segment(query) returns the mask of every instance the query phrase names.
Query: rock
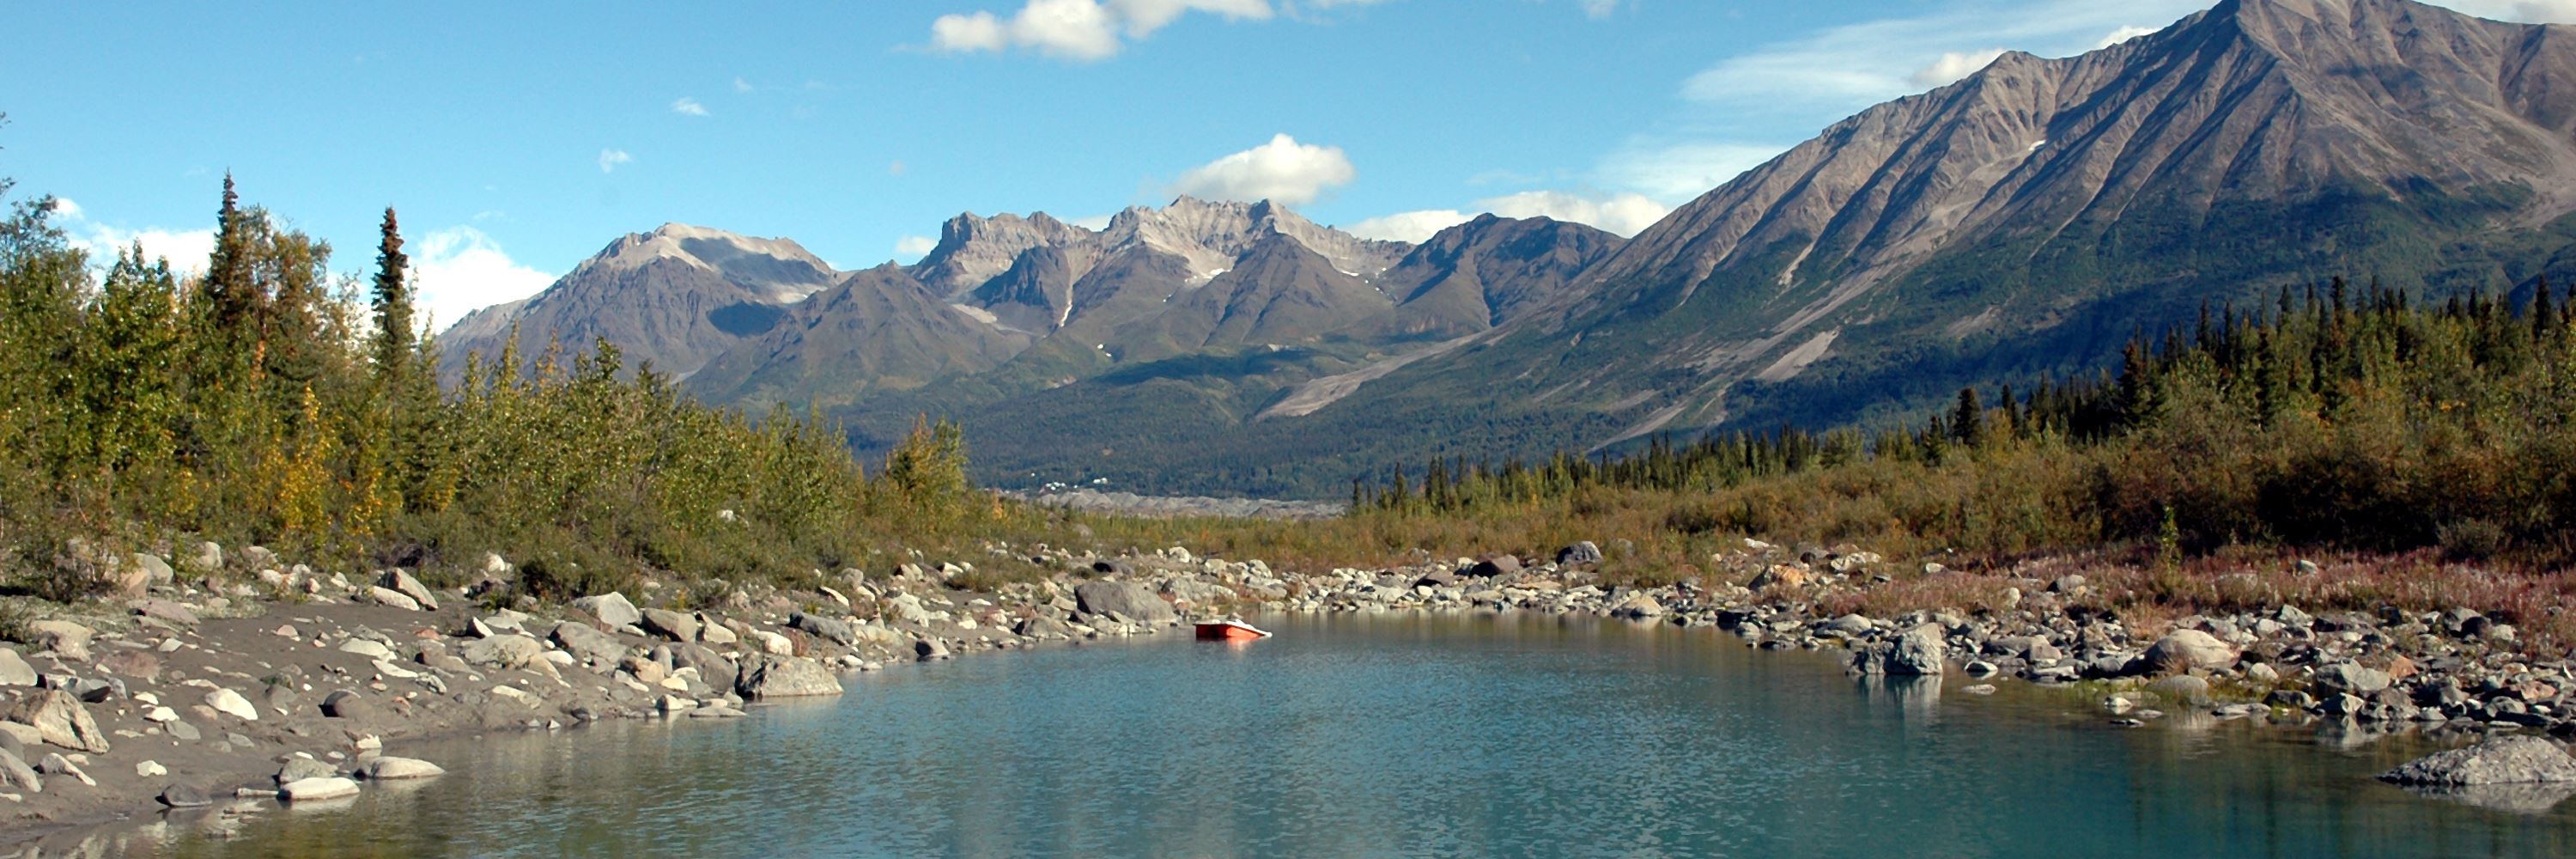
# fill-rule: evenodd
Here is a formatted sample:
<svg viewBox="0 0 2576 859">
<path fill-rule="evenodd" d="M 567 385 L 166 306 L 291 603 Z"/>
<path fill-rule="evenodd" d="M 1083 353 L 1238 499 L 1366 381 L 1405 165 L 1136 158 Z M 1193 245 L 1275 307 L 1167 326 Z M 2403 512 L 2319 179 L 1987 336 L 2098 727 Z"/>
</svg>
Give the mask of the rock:
<svg viewBox="0 0 2576 859">
<path fill-rule="evenodd" d="M 32 793 L 41 793 L 43 789 L 42 780 L 36 770 L 22 759 L 16 750 L 0 750 L 0 787 L 22 790 Z"/>
<path fill-rule="evenodd" d="M 1143 586 L 1130 582 L 1092 581 L 1075 586 L 1075 595 L 1082 611 L 1092 614 L 1119 613 L 1146 623 L 1167 623 L 1177 621 L 1178 615 L 1171 605 Z"/>
<path fill-rule="evenodd" d="M 1014 628 L 1015 633 L 1026 637 L 1037 638 L 1069 638 L 1074 634 L 1072 628 L 1062 620 L 1051 616 L 1042 615 L 1021 620 Z"/>
<path fill-rule="evenodd" d="M 2367 695 L 2390 687 L 2393 681 L 2386 672 L 2366 667 L 2354 662 L 2346 661 L 2328 665 L 2316 673 L 2317 683 L 2327 690 L 2362 695 Z"/>
<path fill-rule="evenodd" d="M 19 701 L 4 718 L 8 721 L 31 726 L 43 742 L 53 745 L 98 754 L 106 753 L 109 749 L 107 738 L 79 701 L 69 692 L 58 689 L 44 689 L 33 692 Z"/>
<path fill-rule="evenodd" d="M 321 711 L 327 717 L 341 719 L 367 721 L 381 721 L 383 710 L 358 692 L 347 690 L 338 690 L 325 697 L 320 704 Z"/>
<path fill-rule="evenodd" d="M 256 570 L 272 568 L 278 566 L 278 557 L 274 552 L 263 546 L 254 545 L 242 548 L 239 560 L 244 569 Z"/>
<path fill-rule="evenodd" d="M 930 661 L 951 658 L 952 654 L 941 640 L 935 637 L 926 637 L 915 641 L 915 649 L 918 661 Z"/>
<path fill-rule="evenodd" d="M 399 568 L 385 570 L 378 584 L 382 587 L 391 589 L 413 600 L 418 607 L 434 611 L 439 607 L 433 592 L 409 573 Z"/>
<path fill-rule="evenodd" d="M 1848 636 L 1856 636 L 1867 632 L 1873 628 L 1873 622 L 1865 616 L 1854 613 L 1841 616 L 1825 624 L 1824 628 L 1842 633 Z"/>
<path fill-rule="evenodd" d="M 1650 594 L 1641 592 L 1627 599 L 1611 611 L 1611 616 L 1634 619 L 1645 619 L 1659 617 L 1667 613 L 1666 608 Z"/>
<path fill-rule="evenodd" d="M 205 703 L 216 711 L 230 715 L 245 721 L 258 721 L 259 713 L 252 703 L 237 692 L 226 688 L 217 688 L 205 695 Z"/>
<path fill-rule="evenodd" d="M 755 629 L 746 634 L 755 642 L 763 653 L 779 656 L 792 656 L 794 651 L 793 641 L 783 635 L 772 631 Z"/>
<path fill-rule="evenodd" d="M 650 632 L 677 642 L 692 642 L 697 640 L 702 626 L 699 621 L 689 615 L 661 609 L 646 609 L 641 612 L 643 627 Z"/>
<path fill-rule="evenodd" d="M 700 640 L 707 644 L 716 645 L 738 644 L 739 638 L 735 632 L 702 612 L 694 617 L 700 624 Z"/>
<path fill-rule="evenodd" d="M 0 686 L 19 687 L 34 686 L 38 680 L 33 668 L 14 649 L 0 648 Z"/>
<path fill-rule="evenodd" d="M 2071 574 L 2060 577 L 2052 582 L 2048 589 L 2051 593 L 2071 594 L 2083 589 L 2087 583 L 2087 578 L 2079 574 Z"/>
<path fill-rule="evenodd" d="M 221 546 L 213 542 L 200 542 L 195 546 L 193 551 L 184 558 L 191 571 L 202 573 L 216 572 L 222 570 L 224 554 Z"/>
<path fill-rule="evenodd" d="M 444 774 L 443 768 L 426 761 L 403 757 L 381 756 L 365 763 L 359 771 L 366 779 L 379 781 L 431 777 Z"/>
<path fill-rule="evenodd" d="M 155 761 L 146 760 L 135 764 L 135 770 L 139 778 L 152 778 L 167 775 L 167 768 Z"/>
<path fill-rule="evenodd" d="M 539 640 L 523 635 L 505 634 L 466 642 L 457 649 L 459 657 L 472 664 L 504 669 L 522 668 L 542 658 L 545 648 Z"/>
<path fill-rule="evenodd" d="M 2151 684 L 2148 688 L 2168 701 L 2195 706 L 2206 706 L 2212 702 L 2209 682 L 2205 678 L 2186 674 L 2180 674 L 2159 679 Z"/>
<path fill-rule="evenodd" d="M 1592 541 L 1580 541 L 1572 545 L 1561 549 L 1556 556 L 1556 562 L 1561 566 L 1571 566 L 1597 564 L 1603 561 L 1603 553 Z"/>
<path fill-rule="evenodd" d="M 1941 626 L 1926 623 L 1904 633 L 1893 642 L 1855 652 L 1853 667 L 1865 673 L 1896 675 L 1937 676 L 1944 673 L 1946 652 Z"/>
<path fill-rule="evenodd" d="M 2488 739 L 2478 744 L 2428 755 L 2377 776 L 2382 780 L 2398 784 L 2449 787 L 2465 787 L 2496 784 L 2576 782 L 2576 760 L 2556 743 L 2535 736 L 2504 736 Z"/>
<path fill-rule="evenodd" d="M 340 775 L 339 771 L 331 765 L 312 758 L 298 756 L 286 758 L 280 770 L 274 775 L 274 782 L 281 785 L 291 782 L 306 779 L 331 777 Z"/>
<path fill-rule="evenodd" d="M 2247 680 L 2254 683 L 2267 685 L 2275 683 L 2280 679 L 2279 671 L 2267 663 L 2256 663 L 2245 669 L 2245 676 Z"/>
<path fill-rule="evenodd" d="M 829 670 L 813 659 L 802 657 L 770 657 L 747 663 L 737 684 L 737 692 L 747 699 L 817 696 L 843 694 L 842 686 Z"/>
<path fill-rule="evenodd" d="M 607 594 L 582 597 L 571 601 L 570 605 L 596 618 L 609 629 L 642 623 L 642 615 L 630 601 L 620 593 L 612 592 Z"/>
<path fill-rule="evenodd" d="M 167 561 L 156 555 L 148 553 L 134 553 L 130 559 L 131 565 L 145 575 L 149 586 L 169 586 L 175 582 L 175 572 Z"/>
<path fill-rule="evenodd" d="M 796 611 L 790 618 L 789 626 L 809 633 L 846 647 L 856 642 L 857 638 L 854 630 L 844 621 Z"/>
<path fill-rule="evenodd" d="M 335 648 L 341 652 L 356 654 L 373 659 L 392 659 L 395 655 L 394 650 L 379 642 L 362 638 L 350 638 Z"/>
<path fill-rule="evenodd" d="M 551 638 L 573 656 L 603 665 L 613 664 L 627 653 L 629 648 L 616 637 L 583 623 L 568 621 L 555 626 L 551 633 Z"/>
<path fill-rule="evenodd" d="M 59 753 L 46 753 L 34 768 L 39 774 L 68 776 L 87 786 L 95 787 L 97 783 L 80 768 Z"/>
<path fill-rule="evenodd" d="M 739 680 L 740 668 L 738 663 L 708 647 L 693 643 L 673 646 L 670 651 L 675 669 L 695 668 L 701 680 L 707 687 L 720 691 L 734 688 Z"/>
<path fill-rule="evenodd" d="M 1803 586 L 1809 580 L 1810 574 L 1805 567 L 1794 564 L 1777 564 L 1766 569 L 1747 584 L 1747 589 L 1760 590 L 1774 586 L 1789 587 Z"/>
<path fill-rule="evenodd" d="M 76 623 L 57 620 L 38 620 L 26 623 L 29 645 L 54 652 L 66 659 L 84 662 L 90 658 L 89 645 L 94 639 L 95 631 Z"/>
<path fill-rule="evenodd" d="M 420 611 L 424 607 L 411 597 L 399 591 L 381 586 L 371 586 L 365 591 L 371 601 L 381 605 L 413 611 Z"/>
<path fill-rule="evenodd" d="M 1477 562 L 1467 568 L 1466 575 L 1474 577 L 1487 578 L 1518 574 L 1524 569 L 1519 557 L 1507 554 L 1494 556 Z"/>
<path fill-rule="evenodd" d="M 2155 673 L 2179 673 L 2197 669 L 2216 670 L 2233 666 L 2241 656 L 2238 650 L 2206 632 L 2194 629 L 2184 629 L 2170 632 L 2150 646 L 2143 657 L 2146 670 Z"/>
<path fill-rule="evenodd" d="M 170 784 L 156 796 L 156 800 L 163 805 L 172 808 L 193 808 L 213 805 L 213 799 L 203 790 L 192 785 L 180 784 Z"/>
<path fill-rule="evenodd" d="M 185 626 L 193 626 L 199 623 L 199 618 L 189 607 L 169 600 L 151 599 L 142 601 L 133 609 L 135 615 Z"/>
<path fill-rule="evenodd" d="M 289 802 L 318 801 L 353 796 L 359 792 L 359 785 L 354 781 L 344 777 L 332 776 L 302 779 L 284 784 L 280 787 L 279 797 Z"/>
</svg>

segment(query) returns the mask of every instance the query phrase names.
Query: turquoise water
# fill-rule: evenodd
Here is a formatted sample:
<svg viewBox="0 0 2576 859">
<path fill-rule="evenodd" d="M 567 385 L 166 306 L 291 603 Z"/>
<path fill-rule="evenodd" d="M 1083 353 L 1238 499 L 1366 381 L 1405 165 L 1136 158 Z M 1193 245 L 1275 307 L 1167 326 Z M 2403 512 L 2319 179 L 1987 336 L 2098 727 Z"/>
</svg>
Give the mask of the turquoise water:
<svg viewBox="0 0 2576 859">
<path fill-rule="evenodd" d="M 190 815 L 116 838 L 123 853 L 147 855 L 1232 856 L 2451 856 L 2576 854 L 2576 803 L 2532 815 L 2415 796 L 2368 777 L 2428 747 L 2404 738 L 2339 747 L 2309 733 L 2209 722 L 2128 731 L 2076 713 L 2069 699 L 2011 684 L 1994 697 L 1962 694 L 1963 679 L 1886 686 L 1846 676 L 1823 654 L 1760 652 L 1712 631 L 1545 617 L 1329 617 L 1267 618 L 1280 637 L 1241 646 L 1166 637 L 900 667 L 854 678 L 843 700 L 757 709 L 751 718 L 721 723 L 611 725 L 549 739 L 512 736 L 392 748 L 451 768 L 435 782 L 314 810 L 261 804 L 245 817 Z"/>
</svg>

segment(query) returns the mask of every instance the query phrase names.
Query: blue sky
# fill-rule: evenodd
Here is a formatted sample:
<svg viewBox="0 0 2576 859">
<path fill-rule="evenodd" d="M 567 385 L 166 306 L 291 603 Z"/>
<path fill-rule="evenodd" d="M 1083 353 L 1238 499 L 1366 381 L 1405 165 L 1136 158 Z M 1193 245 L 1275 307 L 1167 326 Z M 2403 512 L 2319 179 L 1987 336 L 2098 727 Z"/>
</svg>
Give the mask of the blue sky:
<svg viewBox="0 0 2576 859">
<path fill-rule="evenodd" d="M 1554 215 L 1626 233 L 1863 106 L 1963 77 L 2005 47 L 2066 56 L 2160 27 L 2207 5 L 2197 0 L 1030 0 L 832 3 L 824 5 L 266 3 L 245 14 L 228 4 L 14 3 L 0 15 L 13 47 L 0 55 L 0 174 L 71 201 L 63 221 L 81 241 L 103 249 L 138 239 L 183 266 L 201 265 L 223 171 L 233 171 L 246 198 L 333 242 L 340 271 L 368 270 L 380 209 L 399 208 L 425 290 L 443 325 L 471 307 L 529 294 L 615 238 L 672 220 L 795 240 L 844 269 L 917 256 L 952 214 L 1038 211 L 1084 220 L 1185 192 L 1214 197 L 1276 197 L 1323 223 L 1407 239 L 1480 211 Z M 2576 22 L 2576 0 L 2458 0 L 2447 5 L 2495 17 Z"/>
</svg>

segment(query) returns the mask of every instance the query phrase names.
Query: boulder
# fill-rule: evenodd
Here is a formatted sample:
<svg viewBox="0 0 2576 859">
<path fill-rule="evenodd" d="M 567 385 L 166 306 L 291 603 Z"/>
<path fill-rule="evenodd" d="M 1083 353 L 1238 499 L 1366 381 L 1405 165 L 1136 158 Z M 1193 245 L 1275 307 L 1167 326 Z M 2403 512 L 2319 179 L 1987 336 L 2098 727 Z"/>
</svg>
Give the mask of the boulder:
<svg viewBox="0 0 2576 859">
<path fill-rule="evenodd" d="M 338 690 L 325 697 L 319 706 L 324 715 L 331 718 L 371 722 L 380 721 L 383 714 L 383 709 L 359 693 L 348 690 Z"/>
<path fill-rule="evenodd" d="M 131 566 L 142 572 L 149 586 L 169 586 L 175 582 L 175 572 L 167 561 L 156 555 L 148 553 L 136 553 L 131 556 Z"/>
<path fill-rule="evenodd" d="M 1926 623 L 1907 632 L 1892 641 L 1856 651 L 1852 667 L 1865 673 L 1894 675 L 1937 676 L 1945 672 L 1946 649 L 1941 626 Z"/>
<path fill-rule="evenodd" d="M 1518 574 L 1524 569 L 1519 557 L 1506 554 L 1491 557 L 1477 562 L 1466 569 L 1465 575 L 1476 577 L 1488 578 Z"/>
<path fill-rule="evenodd" d="M 135 615 L 179 625 L 193 626 L 199 623 L 199 617 L 187 606 L 173 601 L 157 599 L 150 599 L 139 602 L 133 610 Z"/>
<path fill-rule="evenodd" d="M 399 568 L 385 570 L 378 583 L 382 587 L 390 589 L 410 598 L 421 608 L 434 611 L 439 607 L 433 592 L 409 573 Z"/>
<path fill-rule="evenodd" d="M 2317 684 L 2329 691 L 2365 696 L 2390 687 L 2393 681 L 2386 672 L 2366 667 L 2354 662 L 2344 661 L 2328 665 L 2317 671 L 2315 676 Z"/>
<path fill-rule="evenodd" d="M 163 805 L 172 808 L 194 808 L 213 805 L 213 798 L 203 790 L 194 786 L 185 784 L 170 784 L 156 796 L 156 800 Z"/>
<path fill-rule="evenodd" d="M 50 650 L 66 659 L 84 662 L 90 658 L 89 646 L 96 636 L 94 631 L 80 624 L 58 620 L 39 620 L 26 623 L 27 644 L 45 650 Z"/>
<path fill-rule="evenodd" d="M 555 625 L 550 637 L 575 657 L 605 665 L 613 664 L 627 653 L 629 648 L 615 636 L 583 623 L 565 622 Z"/>
<path fill-rule="evenodd" d="M 97 782 L 78 766 L 59 753 L 46 753 L 34 766 L 35 771 L 41 775 L 68 776 L 86 786 L 96 787 Z"/>
<path fill-rule="evenodd" d="M 1848 636 L 1858 636 L 1873 629 L 1873 622 L 1865 616 L 1854 613 L 1838 617 L 1824 625 L 1825 629 L 1840 632 Z"/>
<path fill-rule="evenodd" d="M 620 593 L 612 592 L 607 594 L 588 596 L 573 600 L 570 605 L 596 618 L 605 626 L 612 629 L 642 623 L 642 615 L 632 603 Z"/>
<path fill-rule="evenodd" d="M 2218 670 L 2233 666 L 2241 656 L 2240 651 L 2206 632 L 2194 629 L 2184 629 L 2171 632 L 2154 642 L 2143 656 L 2146 670 L 2152 673 L 2180 673 L 2197 669 Z"/>
<path fill-rule="evenodd" d="M 1603 561 L 1603 553 L 1592 541 L 1580 541 L 1560 550 L 1556 556 L 1556 562 L 1561 566 L 1571 566 L 1597 564 Z"/>
<path fill-rule="evenodd" d="M 952 655 L 942 640 L 935 637 L 924 637 L 915 642 L 915 649 L 918 661 L 930 661 L 951 658 Z"/>
<path fill-rule="evenodd" d="M 8 721 L 31 726 L 43 742 L 53 745 L 102 755 L 110 749 L 107 736 L 72 693 L 58 689 L 41 689 L 22 699 L 3 717 Z"/>
<path fill-rule="evenodd" d="M 1074 634 L 1072 628 L 1062 620 L 1054 617 L 1042 615 L 1025 619 L 1018 623 L 1014 629 L 1015 633 L 1026 637 L 1039 638 L 1070 638 Z"/>
<path fill-rule="evenodd" d="M 1807 583 L 1810 577 L 1809 570 L 1801 565 L 1784 563 L 1770 566 L 1745 585 L 1751 590 L 1760 590 L 1774 586 L 1787 587 L 1799 587 Z"/>
<path fill-rule="evenodd" d="M 843 689 L 837 678 L 818 661 L 804 657 L 768 657 L 746 663 L 737 685 L 737 692 L 747 699 L 759 699 L 832 695 L 843 694 Z"/>
<path fill-rule="evenodd" d="M 748 637 L 755 642 L 763 653 L 778 656 L 791 656 L 794 652 L 794 644 L 792 640 L 776 632 L 755 629 L 748 632 Z"/>
<path fill-rule="evenodd" d="M 252 703 L 239 693 L 228 688 L 216 688 L 205 695 L 205 703 L 216 711 L 227 714 L 246 721 L 258 721 L 259 713 Z"/>
<path fill-rule="evenodd" d="M 281 768 L 274 777 L 276 783 L 282 785 L 301 780 L 334 777 L 340 774 L 334 766 L 309 757 L 290 757 L 285 760 Z"/>
<path fill-rule="evenodd" d="M 399 591 L 381 586 L 371 586 L 365 590 L 371 602 L 390 607 L 413 611 L 421 611 L 424 607 L 413 598 Z"/>
<path fill-rule="evenodd" d="M 1611 616 L 1632 619 L 1647 619 L 1659 617 L 1666 614 L 1666 608 L 1650 594 L 1641 592 L 1630 597 L 1611 610 Z"/>
<path fill-rule="evenodd" d="M 23 687 L 36 685 L 37 676 L 34 670 L 15 650 L 0 648 L 0 686 Z"/>
<path fill-rule="evenodd" d="M 332 776 L 303 779 L 281 785 L 280 798 L 289 802 L 306 802 L 341 798 L 356 795 L 359 791 L 358 783 L 345 777 Z"/>
<path fill-rule="evenodd" d="M 503 669 L 523 668 L 531 663 L 542 659 L 545 648 L 539 640 L 523 635 L 504 634 L 491 637 L 467 641 L 458 648 L 459 657 L 471 664 Z"/>
<path fill-rule="evenodd" d="M 2535 736 L 2506 736 L 2489 739 L 2474 745 L 2432 754 L 2400 766 L 2378 776 L 2382 780 L 2398 784 L 2439 787 L 2469 787 L 2498 784 L 2576 782 L 2576 760 L 2555 742 Z"/>
<path fill-rule="evenodd" d="M 709 688 L 723 690 L 734 688 L 739 680 L 740 666 L 733 660 L 704 645 L 689 643 L 672 646 L 670 652 L 673 668 L 696 668 L 702 682 Z"/>
<path fill-rule="evenodd" d="M 403 757 L 381 756 L 368 761 L 359 769 L 359 773 L 369 780 L 392 780 L 431 777 L 444 774 L 443 768 L 426 761 Z"/>
<path fill-rule="evenodd" d="M 846 647 L 857 641 L 856 632 L 844 621 L 803 612 L 796 612 L 790 616 L 789 626 Z"/>
<path fill-rule="evenodd" d="M 32 793 L 41 793 L 43 789 L 42 780 L 34 768 L 26 763 L 15 751 L 0 749 L 0 787 Z"/>
<path fill-rule="evenodd" d="M 691 642 L 697 640 L 702 626 L 698 620 L 687 614 L 660 609 L 646 609 L 641 612 L 642 626 L 648 631 L 676 642 Z"/>
<path fill-rule="evenodd" d="M 1144 586 L 1129 582 L 1091 581 L 1075 586 L 1075 595 L 1082 611 L 1093 614 L 1117 613 L 1146 623 L 1165 623 L 1177 621 L 1179 616 L 1173 607 Z"/>
<path fill-rule="evenodd" d="M 187 564 L 194 572 L 209 573 L 220 571 L 223 567 L 224 555 L 221 545 L 213 542 L 199 542 L 186 557 Z"/>
</svg>

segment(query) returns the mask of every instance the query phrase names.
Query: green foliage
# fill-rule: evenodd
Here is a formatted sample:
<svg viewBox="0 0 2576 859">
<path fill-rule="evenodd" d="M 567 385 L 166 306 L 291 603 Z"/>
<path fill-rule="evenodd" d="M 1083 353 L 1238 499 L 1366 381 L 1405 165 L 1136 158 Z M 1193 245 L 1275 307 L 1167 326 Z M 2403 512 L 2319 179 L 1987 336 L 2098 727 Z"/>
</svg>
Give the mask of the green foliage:
<svg viewBox="0 0 2576 859">
<path fill-rule="evenodd" d="M 47 596 L 78 598 L 86 578 L 56 578 L 68 534 L 189 533 L 225 542 L 267 544 L 318 564 L 406 565 L 445 585 L 462 581 L 489 551 L 520 561 L 527 591 L 553 598 L 633 587 L 642 575 L 782 581 L 853 563 L 878 544 L 963 522 L 974 509 L 961 433 L 954 424 L 927 425 L 889 460 L 894 480 L 868 481 L 839 427 L 781 412 L 759 419 L 694 403 L 648 366 L 628 372 L 617 349 L 604 341 L 577 355 L 554 343 L 525 371 L 515 341 L 489 364 L 474 355 L 463 386 L 444 393 L 415 323 L 398 226 L 387 210 L 371 290 L 329 275 L 329 247 L 240 200 L 227 178 L 215 254 L 202 277 L 184 279 L 132 249 L 98 277 L 49 217 L 48 201 L 19 202 L 0 226 L 0 546 Z"/>
</svg>

